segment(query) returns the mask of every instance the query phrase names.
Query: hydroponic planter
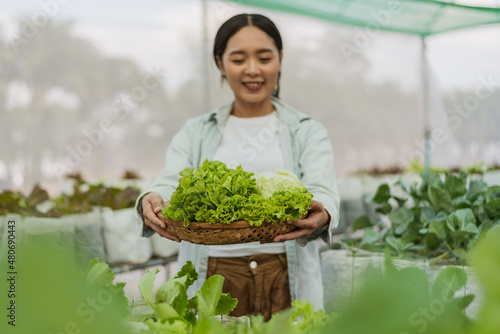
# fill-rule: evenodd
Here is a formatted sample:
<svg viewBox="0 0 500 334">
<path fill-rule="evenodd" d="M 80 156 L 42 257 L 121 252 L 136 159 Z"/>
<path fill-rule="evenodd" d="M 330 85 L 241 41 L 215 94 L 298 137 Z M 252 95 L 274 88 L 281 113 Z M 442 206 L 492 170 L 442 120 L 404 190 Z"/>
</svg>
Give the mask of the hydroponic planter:
<svg viewBox="0 0 500 334">
<path fill-rule="evenodd" d="M 383 273 L 384 267 L 385 255 L 381 253 L 375 253 L 362 251 L 353 256 L 351 252 L 346 250 L 328 250 L 321 253 L 322 271 L 322 275 L 324 290 L 325 310 L 328 312 L 339 312 L 351 303 L 352 299 L 363 284 L 376 275 Z M 473 301 L 465 310 L 465 313 L 472 318 L 476 317 L 482 299 L 481 290 L 475 273 L 472 268 L 465 266 L 459 266 L 466 271 L 468 278 L 466 285 L 458 291 L 455 296 L 458 297 L 470 294 L 476 295 Z M 428 261 L 424 260 L 409 260 L 393 259 L 392 261 L 397 268 L 415 267 L 422 268 L 432 282 L 440 272 L 447 266 L 443 265 L 430 265 Z"/>
<path fill-rule="evenodd" d="M 93 258 L 97 257 L 102 261 L 106 260 L 104 241 L 102 229 L 102 218 L 100 208 L 94 208 L 92 212 L 81 214 L 76 214 L 68 215 L 66 219 L 73 220 L 75 228 L 76 241 L 77 259 L 83 263 L 87 263 Z"/>
<path fill-rule="evenodd" d="M 136 264 L 143 263 L 149 260 L 153 254 L 152 245 L 152 241 L 148 238 L 144 238 L 140 236 L 141 230 L 141 226 L 135 214 L 135 209 L 133 208 L 118 210 L 114 211 L 109 208 L 102 208 L 103 230 L 107 261 L 110 264 L 129 263 Z"/>
<path fill-rule="evenodd" d="M 162 237 L 156 233 L 151 237 L 151 239 L 153 250 L 153 254 L 156 256 L 166 258 L 178 254 L 180 244 L 176 242 Z"/>
<path fill-rule="evenodd" d="M 17 244 L 21 247 L 30 243 L 41 241 L 45 242 L 49 242 L 68 254 L 74 262 L 81 266 L 85 266 L 92 258 L 97 257 L 101 260 L 105 260 L 104 244 L 102 236 L 102 221 L 99 209 L 94 209 L 92 212 L 68 215 L 57 218 L 36 217 L 28 216 L 25 217 L 17 215 L 16 227 L 17 235 Z"/>
</svg>

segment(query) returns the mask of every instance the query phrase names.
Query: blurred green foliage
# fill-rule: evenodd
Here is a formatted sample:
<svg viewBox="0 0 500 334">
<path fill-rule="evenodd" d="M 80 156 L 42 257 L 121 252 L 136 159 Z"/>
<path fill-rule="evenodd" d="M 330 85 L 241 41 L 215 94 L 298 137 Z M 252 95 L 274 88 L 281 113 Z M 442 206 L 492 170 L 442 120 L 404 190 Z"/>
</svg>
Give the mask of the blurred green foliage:
<svg viewBox="0 0 500 334">
<path fill-rule="evenodd" d="M 73 189 L 71 194 L 64 193 L 54 198 L 49 198 L 49 194 L 37 184 L 27 197 L 21 192 L 5 191 L 0 193 L 0 215 L 5 215 L 9 213 L 19 214 L 25 216 L 48 217 L 60 217 L 68 214 L 83 213 L 90 212 L 94 206 L 107 207 L 115 210 L 133 207 L 141 191 L 137 188 L 131 187 L 122 188 L 113 186 L 108 186 L 102 183 L 90 184 L 78 178 L 74 178 Z M 44 210 L 40 209 L 40 205 L 48 204 L 48 209 Z"/>
<path fill-rule="evenodd" d="M 368 199 L 375 207 L 375 211 L 381 215 L 380 220 L 375 220 L 365 215 L 357 218 L 352 225 L 352 231 L 363 230 L 364 236 L 358 239 L 341 241 L 342 246 L 349 248 L 357 247 L 374 251 L 383 251 L 386 247 L 396 257 L 413 257 L 439 260 L 444 259 L 452 259 L 458 263 L 466 263 L 469 250 L 494 226 L 500 224 L 500 187 L 487 185 L 481 177 L 462 171 L 458 173 L 422 173 L 420 182 L 406 185 L 400 180 L 395 183 L 392 189 L 388 183 L 380 185 L 375 194 Z"/>
</svg>

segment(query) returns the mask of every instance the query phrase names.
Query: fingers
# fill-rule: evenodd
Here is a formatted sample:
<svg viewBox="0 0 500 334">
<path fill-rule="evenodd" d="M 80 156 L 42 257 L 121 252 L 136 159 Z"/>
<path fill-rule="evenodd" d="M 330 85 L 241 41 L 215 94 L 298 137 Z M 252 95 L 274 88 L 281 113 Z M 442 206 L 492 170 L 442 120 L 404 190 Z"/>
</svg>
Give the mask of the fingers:
<svg viewBox="0 0 500 334">
<path fill-rule="evenodd" d="M 174 241 L 178 242 L 182 241 L 177 237 L 172 235 L 166 231 L 166 227 L 167 227 L 162 214 L 163 202 L 162 197 L 158 194 L 154 193 L 150 193 L 143 197 L 142 203 L 143 209 L 144 223 L 152 229 L 161 236 Z"/>
<path fill-rule="evenodd" d="M 262 244 L 270 242 L 283 242 L 289 240 L 293 240 L 297 238 L 311 234 L 316 228 L 317 224 L 310 218 L 305 219 L 300 219 L 296 221 L 286 221 L 287 224 L 296 226 L 298 228 L 290 232 L 277 236 L 270 240 L 266 240 L 259 242 Z"/>
<path fill-rule="evenodd" d="M 153 227 L 150 225 L 155 225 L 160 227 L 164 229 L 166 228 L 161 211 L 163 203 L 162 202 L 162 198 L 159 194 L 153 193 L 149 193 L 142 199 L 142 203 L 143 215 L 144 216 L 146 225 Z"/>
<path fill-rule="evenodd" d="M 154 195 L 148 198 L 147 199 L 147 200 L 150 204 L 152 209 L 155 214 L 161 213 L 161 212 L 163 205 L 163 200 L 161 196 L 156 194 L 154 194 L 158 196 L 154 196 Z M 146 195 L 149 196 L 150 194 Z"/>
<path fill-rule="evenodd" d="M 180 242 L 181 241 L 178 237 L 174 236 L 169 233 L 164 229 L 161 228 L 154 224 L 150 226 L 153 230 L 161 236 L 168 239 L 176 242 Z"/>
<path fill-rule="evenodd" d="M 310 213 L 308 217 L 303 219 L 299 219 L 295 221 L 287 221 L 287 224 L 295 226 L 300 229 L 309 229 L 314 230 L 322 226 L 321 221 L 321 220 L 323 216 L 319 213 L 313 213 Z"/>
<path fill-rule="evenodd" d="M 162 214 L 155 214 L 151 208 L 147 209 L 149 210 L 143 209 L 143 212 L 145 224 L 151 227 L 154 225 L 164 229 L 166 228 L 166 225 L 162 217 L 160 215 Z"/>
<path fill-rule="evenodd" d="M 287 222 L 287 223 L 301 229 L 310 229 L 314 230 L 320 228 L 328 222 L 328 214 L 321 203 L 317 201 L 313 200 L 307 217 L 296 220 L 297 221 Z"/>
<path fill-rule="evenodd" d="M 311 207 L 310 205 L 311 210 L 318 211 L 322 211 L 324 208 L 323 204 L 321 202 L 314 200 L 312 200 Z"/>
<path fill-rule="evenodd" d="M 312 230 L 304 229 L 297 229 L 293 231 L 288 233 L 276 236 L 273 240 L 273 242 L 283 242 L 288 240 L 292 240 L 296 239 L 300 237 L 306 236 L 312 233 Z"/>
<path fill-rule="evenodd" d="M 302 218 L 295 221 L 287 221 L 286 223 L 294 226 L 298 228 L 295 230 L 285 234 L 277 236 L 273 239 L 273 242 L 281 242 L 289 240 L 292 240 L 309 235 L 315 230 L 320 228 L 328 222 L 328 214 L 321 203 L 313 200 L 310 209 L 309 214 L 305 217 Z"/>
<path fill-rule="evenodd" d="M 317 228 L 317 224 L 316 219 L 315 217 L 310 217 L 306 219 L 301 219 L 294 221 L 288 221 L 287 223 L 288 225 L 292 225 L 300 229 L 311 229 L 313 230 Z"/>
</svg>

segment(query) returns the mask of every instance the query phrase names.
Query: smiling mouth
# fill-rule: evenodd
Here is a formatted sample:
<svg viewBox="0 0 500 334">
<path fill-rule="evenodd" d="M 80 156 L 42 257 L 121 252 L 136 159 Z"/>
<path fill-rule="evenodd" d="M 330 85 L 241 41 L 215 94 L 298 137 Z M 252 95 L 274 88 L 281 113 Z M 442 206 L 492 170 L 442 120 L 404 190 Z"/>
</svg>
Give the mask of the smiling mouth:
<svg viewBox="0 0 500 334">
<path fill-rule="evenodd" d="M 243 85 L 247 88 L 251 90 L 255 90 L 259 89 L 263 86 L 263 82 L 243 82 Z"/>
</svg>

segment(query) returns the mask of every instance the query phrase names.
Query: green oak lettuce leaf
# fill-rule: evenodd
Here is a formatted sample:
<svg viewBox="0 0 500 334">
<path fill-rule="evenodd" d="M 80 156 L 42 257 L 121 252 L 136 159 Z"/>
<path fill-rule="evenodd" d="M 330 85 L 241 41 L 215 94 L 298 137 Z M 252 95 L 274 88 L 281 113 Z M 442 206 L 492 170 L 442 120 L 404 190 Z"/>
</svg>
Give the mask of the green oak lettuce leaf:
<svg viewBox="0 0 500 334">
<path fill-rule="evenodd" d="M 193 329 L 192 334 L 233 334 L 231 333 L 246 334 L 243 332 L 237 332 L 231 331 L 222 324 L 218 319 L 212 318 L 204 318 L 199 321 Z M 249 330 L 247 325 L 247 329 L 248 334 L 250 334 Z"/>
<path fill-rule="evenodd" d="M 163 215 L 175 220 L 183 220 L 186 226 L 191 222 L 197 221 L 206 222 L 213 222 L 230 223 L 239 205 L 243 205 L 245 199 L 252 194 L 258 194 L 258 189 L 255 182 L 251 177 L 254 174 L 245 171 L 239 166 L 235 169 L 230 169 L 223 162 L 205 160 L 202 165 L 197 168 L 187 168 L 181 172 L 178 186 L 170 198 L 170 205 L 162 211 Z"/>
<path fill-rule="evenodd" d="M 191 222 L 221 223 L 228 224 L 235 221 L 247 221 L 254 226 L 260 226 L 263 222 L 276 223 L 282 221 L 297 220 L 307 213 L 312 202 L 312 196 L 297 176 L 286 170 L 280 170 L 255 174 L 244 171 L 240 165 L 235 169 L 230 169 L 222 162 L 205 160 L 202 165 L 197 168 L 187 168 L 181 172 L 178 186 L 170 198 L 170 205 L 162 210 L 162 214 L 174 220 L 183 221 L 185 227 Z"/>
<path fill-rule="evenodd" d="M 302 301 L 297 299 L 292 302 L 292 307 L 289 311 L 289 323 L 294 324 L 297 329 L 302 333 L 321 333 L 325 326 L 334 319 L 336 315 L 332 313 L 330 315 L 323 310 L 314 311 L 314 306 L 307 301 Z"/>
<path fill-rule="evenodd" d="M 166 321 L 155 321 L 150 318 L 144 322 L 148 327 L 148 331 L 141 331 L 141 333 L 154 334 L 163 334 L 167 333 L 172 334 L 185 334 L 190 332 L 191 325 L 182 320 L 176 319 L 172 321 L 164 320 Z"/>
</svg>

